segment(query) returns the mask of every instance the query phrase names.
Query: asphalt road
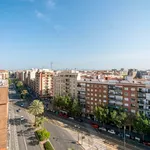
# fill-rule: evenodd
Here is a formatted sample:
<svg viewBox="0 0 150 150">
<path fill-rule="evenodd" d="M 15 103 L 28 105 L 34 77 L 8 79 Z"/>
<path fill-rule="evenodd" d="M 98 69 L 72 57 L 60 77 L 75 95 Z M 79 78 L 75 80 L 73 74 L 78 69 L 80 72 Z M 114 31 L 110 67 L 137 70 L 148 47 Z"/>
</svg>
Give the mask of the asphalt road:
<svg viewBox="0 0 150 150">
<path fill-rule="evenodd" d="M 39 143 L 34 134 L 34 131 L 32 127 L 30 122 L 30 118 L 26 111 L 23 109 L 21 109 L 21 112 L 20 112 L 15 111 L 21 107 L 15 106 L 15 101 L 19 101 L 19 99 L 11 99 L 9 100 L 13 102 L 10 102 L 9 105 L 9 150 L 41 150 Z M 21 121 L 21 116 L 25 117 L 23 118 L 25 119 Z M 14 97 L 16 97 L 15 94 Z"/>
<path fill-rule="evenodd" d="M 57 126 L 50 121 L 45 123 L 45 127 L 51 134 L 50 140 L 55 149 L 56 150 L 68 150 L 68 148 L 72 148 L 76 150 L 82 150 L 81 146 L 76 143 L 78 142 L 74 140 L 74 139 L 69 132 L 62 128 L 58 126 Z M 50 120 L 53 119 L 52 117 Z M 77 135 L 78 137 L 78 134 Z"/>
</svg>

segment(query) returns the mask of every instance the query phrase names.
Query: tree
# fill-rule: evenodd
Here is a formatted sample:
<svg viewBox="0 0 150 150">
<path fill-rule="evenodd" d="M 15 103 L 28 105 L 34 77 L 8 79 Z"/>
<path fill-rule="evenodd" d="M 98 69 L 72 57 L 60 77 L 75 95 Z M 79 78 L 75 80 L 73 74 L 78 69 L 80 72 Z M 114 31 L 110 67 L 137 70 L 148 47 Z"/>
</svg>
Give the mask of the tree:
<svg viewBox="0 0 150 150">
<path fill-rule="evenodd" d="M 109 109 L 107 107 L 103 107 L 97 106 L 99 107 L 95 107 L 95 109 L 94 113 L 98 121 L 103 121 L 101 122 L 106 123 L 110 120 L 108 119 L 109 113 Z"/>
<path fill-rule="evenodd" d="M 36 117 L 35 120 L 35 126 L 38 127 L 42 125 L 43 125 L 44 122 L 47 121 L 47 118 L 43 116 L 39 116 L 41 117 Z"/>
<path fill-rule="evenodd" d="M 21 94 L 21 98 L 25 99 L 27 97 L 28 93 L 28 91 L 26 90 L 22 90 Z"/>
<path fill-rule="evenodd" d="M 17 85 L 16 83 L 17 88 L 22 88 L 23 86 L 23 82 L 21 81 L 17 81 Z"/>
<path fill-rule="evenodd" d="M 38 100 L 34 100 L 29 107 L 29 113 L 33 114 L 35 117 L 35 121 L 36 119 L 36 117 L 44 112 L 44 106 L 42 102 Z"/>
<path fill-rule="evenodd" d="M 144 139 L 145 134 L 147 134 L 150 130 L 150 120 L 144 115 L 146 114 L 143 114 L 137 113 L 136 118 L 134 122 L 133 127 L 137 132 L 143 135 L 143 141 Z"/>
<path fill-rule="evenodd" d="M 12 81 L 9 77 L 8 82 L 10 86 L 12 83 Z"/>
<path fill-rule="evenodd" d="M 72 106 L 72 101 L 70 97 L 68 96 L 57 96 L 56 98 L 55 96 L 54 102 L 54 106 L 58 108 L 58 109 L 67 110 L 65 111 L 70 111 L 70 110 Z"/>
<path fill-rule="evenodd" d="M 125 125 L 125 121 L 127 117 L 127 113 L 125 111 L 118 109 L 120 110 L 114 110 L 111 112 L 110 113 L 112 122 L 114 122 L 114 123 L 119 129 L 120 131 L 120 128 L 124 126 Z"/>
<path fill-rule="evenodd" d="M 75 116 L 79 116 L 81 113 L 81 108 L 78 101 L 76 100 L 74 100 L 72 105 L 70 113 L 71 113 L 71 115 L 75 117 Z"/>
<path fill-rule="evenodd" d="M 50 133 L 45 129 L 39 129 L 41 130 L 37 130 L 36 132 L 40 141 L 42 141 L 46 140 L 50 138 Z"/>
</svg>

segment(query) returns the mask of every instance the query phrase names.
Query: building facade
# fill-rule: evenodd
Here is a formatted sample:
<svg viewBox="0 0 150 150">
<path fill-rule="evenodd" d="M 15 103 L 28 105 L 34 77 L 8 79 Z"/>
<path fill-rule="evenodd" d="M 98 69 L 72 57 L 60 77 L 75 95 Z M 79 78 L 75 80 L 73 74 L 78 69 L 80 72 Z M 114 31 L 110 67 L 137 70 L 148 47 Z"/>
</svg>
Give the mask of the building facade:
<svg viewBox="0 0 150 150">
<path fill-rule="evenodd" d="M 53 73 L 54 75 L 53 71 L 43 71 L 45 70 L 41 71 L 40 70 L 36 72 L 35 77 L 35 89 L 36 95 L 40 97 L 41 98 L 48 98 L 53 96 Z"/>
<path fill-rule="evenodd" d="M 63 71 L 59 73 L 55 76 L 54 77 L 54 96 L 59 96 L 68 95 L 72 97 L 73 98 L 77 98 L 77 81 L 78 73 L 75 72 L 77 71 L 67 70 L 65 71 Z"/>
<path fill-rule="evenodd" d="M 9 78 L 9 72 L 6 70 L 0 70 L 0 80 L 4 80 Z"/>
<path fill-rule="evenodd" d="M 126 111 L 134 113 L 138 112 L 142 112 L 146 114 L 148 116 L 150 116 L 150 87 L 148 87 L 144 84 L 129 83 L 125 83 L 117 81 L 112 83 L 108 81 L 107 81 L 100 82 L 102 81 L 87 80 L 87 79 L 82 81 L 78 81 L 78 99 L 82 107 L 82 112 L 86 114 L 93 115 L 95 107 L 98 106 L 108 106 L 108 107 L 117 109 L 118 108 L 123 107 Z"/>
<path fill-rule="evenodd" d="M 7 148 L 7 128 L 8 112 L 8 81 L 6 80 L 0 80 L 0 150 L 6 150 Z"/>
</svg>

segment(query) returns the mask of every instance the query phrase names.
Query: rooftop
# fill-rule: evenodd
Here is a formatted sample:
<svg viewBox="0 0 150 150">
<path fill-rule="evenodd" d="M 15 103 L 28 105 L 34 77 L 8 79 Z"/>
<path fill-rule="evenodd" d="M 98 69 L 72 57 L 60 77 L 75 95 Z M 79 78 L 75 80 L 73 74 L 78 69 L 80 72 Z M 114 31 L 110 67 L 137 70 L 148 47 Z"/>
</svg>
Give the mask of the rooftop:
<svg viewBox="0 0 150 150">
<path fill-rule="evenodd" d="M 0 78 L 0 87 L 8 87 L 8 80 L 1 80 Z"/>
</svg>

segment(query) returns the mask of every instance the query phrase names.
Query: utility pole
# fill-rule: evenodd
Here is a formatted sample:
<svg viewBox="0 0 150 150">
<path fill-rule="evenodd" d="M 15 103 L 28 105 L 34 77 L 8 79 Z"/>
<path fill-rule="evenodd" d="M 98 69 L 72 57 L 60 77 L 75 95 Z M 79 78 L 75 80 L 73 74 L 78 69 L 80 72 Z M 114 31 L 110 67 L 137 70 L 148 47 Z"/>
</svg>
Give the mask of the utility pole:
<svg viewBox="0 0 150 150">
<path fill-rule="evenodd" d="M 124 150 L 126 150 L 126 148 L 125 143 L 126 145 L 125 140 L 125 124 L 124 126 Z"/>
</svg>

